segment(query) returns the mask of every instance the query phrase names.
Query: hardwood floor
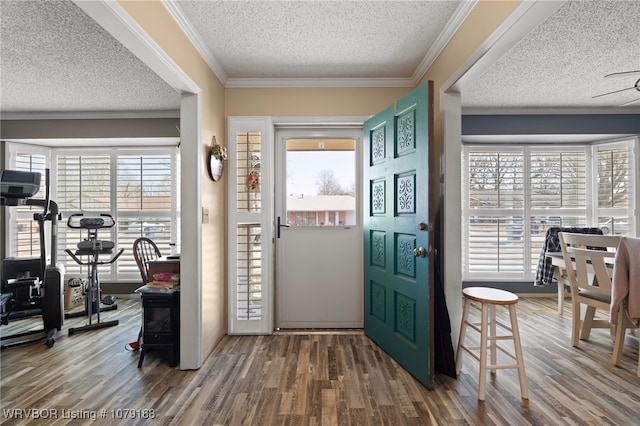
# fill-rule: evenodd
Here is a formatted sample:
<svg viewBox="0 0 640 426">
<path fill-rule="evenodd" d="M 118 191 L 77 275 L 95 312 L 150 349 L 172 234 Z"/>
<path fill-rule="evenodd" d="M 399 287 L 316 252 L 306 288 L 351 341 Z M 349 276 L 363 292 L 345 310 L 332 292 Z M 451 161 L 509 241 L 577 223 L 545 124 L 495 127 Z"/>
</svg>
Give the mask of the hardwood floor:
<svg viewBox="0 0 640 426">
<path fill-rule="evenodd" d="M 140 323 L 140 302 L 134 299 L 118 299 L 118 311 L 103 313 L 103 320 L 119 318 L 120 325 L 69 336 L 66 329 L 84 324 L 84 319 L 67 320 L 54 348 L 49 349 L 41 342 L 6 348 L 1 351 L 0 423 L 8 425 L 114 425 L 118 424 L 235 425 L 457 425 L 638 424 L 640 416 L 640 379 L 636 377 L 638 350 L 638 336 L 627 334 L 621 368 L 610 365 L 612 343 L 606 330 L 594 330 L 590 341 L 581 341 L 579 350 L 570 346 L 571 313 L 558 316 L 554 299 L 521 299 L 517 307 L 530 399 L 521 401 L 516 370 L 499 370 L 496 376 L 488 379 L 485 403 L 477 400 L 477 363 L 468 355 L 464 355 L 462 373 L 457 380 L 437 374 L 432 389 L 424 388 L 360 332 L 310 332 L 280 333 L 269 336 L 225 336 L 197 372 L 168 367 L 160 353 L 149 352 L 141 369 L 137 369 L 138 353 L 125 351 L 124 345 L 136 337 Z M 38 317 L 13 322 L 0 328 L 3 335 L 42 325 Z M 498 309 L 498 316 L 507 321 L 505 313 Z"/>
</svg>

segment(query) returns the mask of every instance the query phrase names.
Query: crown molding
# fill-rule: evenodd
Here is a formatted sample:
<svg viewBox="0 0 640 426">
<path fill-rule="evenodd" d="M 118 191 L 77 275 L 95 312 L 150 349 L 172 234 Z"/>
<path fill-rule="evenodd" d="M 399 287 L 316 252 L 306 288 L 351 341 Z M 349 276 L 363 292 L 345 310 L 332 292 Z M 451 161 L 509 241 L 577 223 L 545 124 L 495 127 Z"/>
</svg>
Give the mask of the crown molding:
<svg viewBox="0 0 640 426">
<path fill-rule="evenodd" d="M 364 122 L 372 116 L 275 116 L 270 118 L 274 126 L 283 127 L 328 127 L 337 128 L 354 127 L 361 128 Z"/>
<path fill-rule="evenodd" d="M 229 78 L 220 63 L 211 52 L 204 41 L 186 18 L 177 4 L 172 0 L 161 0 L 169 12 L 183 30 L 196 49 L 225 88 L 323 88 L 334 87 L 338 88 L 353 87 L 415 87 L 453 36 L 468 14 L 476 4 L 477 0 L 466 1 L 462 2 L 449 22 L 432 47 L 427 53 L 410 78 Z"/>
<path fill-rule="evenodd" d="M 478 0 L 471 0 L 461 2 L 456 11 L 416 69 L 411 79 L 413 86 L 417 85 L 458 30 L 471 11 L 475 6 Z"/>
<path fill-rule="evenodd" d="M 180 118 L 180 111 L 86 111 L 71 111 L 69 112 L 2 112 L 1 117 L 1 121 L 16 120 L 70 120 L 93 119 L 171 119 Z"/>
<path fill-rule="evenodd" d="M 411 79 L 407 78 L 240 78 L 238 79 L 228 79 L 225 88 L 318 88 L 341 87 L 414 87 L 415 85 Z"/>
<path fill-rule="evenodd" d="M 176 3 L 171 0 L 161 0 L 163 4 L 175 20 L 185 33 L 188 38 L 205 61 L 209 66 L 211 70 L 226 88 L 228 77 L 222 66 L 209 49 L 204 41 L 186 18 L 181 10 Z"/>
</svg>

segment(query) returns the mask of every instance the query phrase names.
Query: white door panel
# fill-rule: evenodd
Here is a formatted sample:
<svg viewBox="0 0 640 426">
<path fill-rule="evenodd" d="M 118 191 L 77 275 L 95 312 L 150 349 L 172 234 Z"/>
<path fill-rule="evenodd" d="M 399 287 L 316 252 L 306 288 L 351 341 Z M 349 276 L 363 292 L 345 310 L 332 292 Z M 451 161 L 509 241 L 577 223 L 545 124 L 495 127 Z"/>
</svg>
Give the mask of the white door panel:
<svg viewBox="0 0 640 426">
<path fill-rule="evenodd" d="M 340 229 L 296 229 L 286 228 L 281 230 L 281 237 L 278 241 L 278 257 L 285 265 L 282 275 L 276 276 L 277 311 L 278 315 L 276 323 L 279 328 L 363 328 L 362 293 L 362 243 L 360 228 Z"/>
</svg>

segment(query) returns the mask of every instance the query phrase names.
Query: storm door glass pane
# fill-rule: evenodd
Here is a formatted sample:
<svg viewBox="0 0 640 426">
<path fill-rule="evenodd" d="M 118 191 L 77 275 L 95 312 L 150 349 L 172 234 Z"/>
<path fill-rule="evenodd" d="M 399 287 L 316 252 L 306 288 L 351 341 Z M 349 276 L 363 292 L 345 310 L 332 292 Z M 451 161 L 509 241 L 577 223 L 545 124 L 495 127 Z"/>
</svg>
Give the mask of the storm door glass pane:
<svg viewBox="0 0 640 426">
<path fill-rule="evenodd" d="M 355 139 L 288 139 L 286 146 L 286 200 L 287 222 L 290 226 L 349 226 L 356 225 L 356 182 Z"/>
</svg>

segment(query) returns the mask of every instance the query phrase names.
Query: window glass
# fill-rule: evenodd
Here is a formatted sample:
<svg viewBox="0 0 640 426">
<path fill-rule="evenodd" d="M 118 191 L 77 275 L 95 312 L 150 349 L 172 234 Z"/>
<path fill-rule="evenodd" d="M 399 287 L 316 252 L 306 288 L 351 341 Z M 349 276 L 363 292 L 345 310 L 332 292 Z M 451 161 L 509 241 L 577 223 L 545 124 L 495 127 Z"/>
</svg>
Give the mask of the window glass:
<svg viewBox="0 0 640 426">
<path fill-rule="evenodd" d="M 287 141 L 286 162 L 286 200 L 287 222 L 290 226 L 351 226 L 356 224 L 356 184 L 355 139 L 329 139 L 325 140 L 307 139 L 291 139 Z"/>
<path fill-rule="evenodd" d="M 237 151 L 237 161 L 236 165 L 237 179 L 236 198 L 237 196 L 237 212 L 260 212 L 262 208 L 261 191 L 261 133 L 256 131 L 248 131 L 246 132 L 240 132 L 236 135 Z"/>
<path fill-rule="evenodd" d="M 531 208 L 550 208 L 575 207 L 584 208 L 586 204 L 586 152 L 532 152 L 530 159 L 530 177 L 531 193 L 530 202 Z"/>
<path fill-rule="evenodd" d="M 599 150 L 597 155 L 598 167 L 598 206 L 601 208 L 617 208 L 629 206 L 630 185 L 629 151 L 625 148 L 619 148 L 617 149 L 607 149 Z"/>
</svg>

